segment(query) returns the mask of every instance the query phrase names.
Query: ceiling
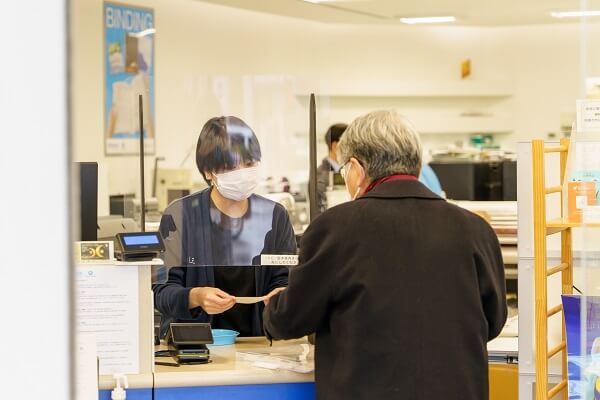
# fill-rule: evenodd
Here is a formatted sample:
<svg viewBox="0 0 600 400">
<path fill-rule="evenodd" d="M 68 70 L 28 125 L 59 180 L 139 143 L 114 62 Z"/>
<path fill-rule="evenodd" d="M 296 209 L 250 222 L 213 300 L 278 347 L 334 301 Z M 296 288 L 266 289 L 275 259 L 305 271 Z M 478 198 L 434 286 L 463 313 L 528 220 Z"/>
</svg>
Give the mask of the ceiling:
<svg viewBox="0 0 600 400">
<path fill-rule="evenodd" d="M 319 3 L 312 3 L 302 0 L 200 0 L 205 2 L 271 14 L 306 19 L 326 23 L 401 25 L 399 17 L 439 16 L 452 15 L 458 19 L 452 25 L 485 26 L 524 25 L 563 22 L 578 22 L 577 18 L 556 19 L 550 16 L 550 11 L 568 11 L 579 10 L 582 3 L 586 3 L 586 10 L 600 10 L 600 0 L 323 0 Z M 593 19 L 600 21 L 600 16 Z"/>
</svg>

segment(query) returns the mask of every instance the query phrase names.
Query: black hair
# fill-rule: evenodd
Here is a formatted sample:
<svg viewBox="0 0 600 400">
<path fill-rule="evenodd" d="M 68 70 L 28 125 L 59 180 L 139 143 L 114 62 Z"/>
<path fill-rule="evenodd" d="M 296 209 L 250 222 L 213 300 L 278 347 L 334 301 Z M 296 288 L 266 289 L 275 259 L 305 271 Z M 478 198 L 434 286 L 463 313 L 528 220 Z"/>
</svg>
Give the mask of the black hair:
<svg viewBox="0 0 600 400">
<path fill-rule="evenodd" d="M 328 129 L 325 135 L 325 141 L 327 144 L 330 151 L 332 148 L 332 143 L 340 141 L 341 137 L 345 131 L 347 129 L 348 125 L 344 123 L 336 123 L 338 124 L 331 125 Z"/>
<path fill-rule="evenodd" d="M 238 118 L 233 116 L 223 116 L 212 118 L 206 122 L 201 131 L 198 138 L 196 150 L 196 164 L 199 171 L 207 183 L 210 183 L 206 176 L 206 173 L 219 173 L 223 171 L 234 169 L 240 165 L 250 162 L 258 162 L 261 158 L 261 151 L 259 142 L 254 132 L 245 122 Z"/>
</svg>

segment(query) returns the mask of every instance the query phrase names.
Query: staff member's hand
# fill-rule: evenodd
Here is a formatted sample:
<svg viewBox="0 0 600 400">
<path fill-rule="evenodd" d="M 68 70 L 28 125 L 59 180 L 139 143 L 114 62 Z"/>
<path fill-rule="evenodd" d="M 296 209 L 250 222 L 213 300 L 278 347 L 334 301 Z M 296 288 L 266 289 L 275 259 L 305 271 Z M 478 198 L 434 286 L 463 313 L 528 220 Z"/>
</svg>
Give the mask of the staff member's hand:
<svg viewBox="0 0 600 400">
<path fill-rule="evenodd" d="M 192 309 L 200 306 L 206 313 L 210 315 L 223 313 L 231 308 L 236 304 L 235 297 L 217 288 L 209 287 L 197 287 L 190 290 L 189 295 L 189 308 Z"/>
<path fill-rule="evenodd" d="M 269 304 L 270 299 L 275 295 L 281 292 L 287 288 L 285 287 L 274 288 L 269 294 L 266 295 L 264 300 L 263 301 L 265 305 L 265 306 Z"/>
</svg>

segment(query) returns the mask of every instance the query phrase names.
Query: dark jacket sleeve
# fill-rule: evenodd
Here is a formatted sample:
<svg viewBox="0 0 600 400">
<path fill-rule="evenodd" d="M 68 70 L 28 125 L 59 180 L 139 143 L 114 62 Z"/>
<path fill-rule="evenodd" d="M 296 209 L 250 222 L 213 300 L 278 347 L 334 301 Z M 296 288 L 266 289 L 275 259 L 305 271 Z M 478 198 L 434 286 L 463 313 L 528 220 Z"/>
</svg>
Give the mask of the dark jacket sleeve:
<svg viewBox="0 0 600 400">
<path fill-rule="evenodd" d="M 153 285 L 155 305 L 162 315 L 168 316 L 180 320 L 188 320 L 198 318 L 203 311 L 201 308 L 189 310 L 189 293 L 192 287 L 185 287 L 185 282 L 186 268 L 178 267 L 169 268 L 168 275 L 168 279 L 166 283 L 158 284 Z"/>
<path fill-rule="evenodd" d="M 274 239 L 275 243 L 273 249 L 273 254 L 297 254 L 297 247 L 294 230 L 288 214 L 284 207 L 277 203 L 274 211 L 272 232 L 275 232 Z M 267 287 L 266 294 L 274 289 L 280 287 L 284 287 L 288 285 L 288 277 L 289 271 L 287 267 L 270 267 L 270 278 Z"/>
<path fill-rule="evenodd" d="M 301 243 L 298 266 L 290 268 L 289 284 L 287 289 L 272 298 L 263 315 L 264 329 L 268 337 L 279 339 L 288 339 L 301 337 L 316 331 L 326 318 L 333 295 L 332 291 L 335 286 L 335 267 L 331 264 L 331 260 L 335 260 L 342 246 L 336 246 L 336 240 L 328 234 L 327 224 L 322 218 L 318 218 L 312 223 L 303 236 Z"/>
<path fill-rule="evenodd" d="M 483 308 L 488 324 L 488 340 L 492 340 L 499 335 L 505 324 L 507 316 L 506 290 L 504 264 L 500 246 L 496 234 L 486 221 L 474 216 L 474 218 L 478 218 L 479 227 L 476 231 L 475 244 L 475 261 L 478 274 L 480 295 Z"/>
<path fill-rule="evenodd" d="M 200 308 L 189 310 L 189 293 L 192 288 L 186 286 L 186 278 L 187 268 L 182 267 L 181 252 L 182 241 L 180 231 L 172 215 L 165 213 L 161 219 L 159 230 L 165 242 L 165 254 L 162 256 L 166 266 L 166 281 L 154 284 L 152 288 L 154 295 L 155 308 L 164 316 L 182 320 L 186 320 L 195 319 L 205 312 Z"/>
</svg>

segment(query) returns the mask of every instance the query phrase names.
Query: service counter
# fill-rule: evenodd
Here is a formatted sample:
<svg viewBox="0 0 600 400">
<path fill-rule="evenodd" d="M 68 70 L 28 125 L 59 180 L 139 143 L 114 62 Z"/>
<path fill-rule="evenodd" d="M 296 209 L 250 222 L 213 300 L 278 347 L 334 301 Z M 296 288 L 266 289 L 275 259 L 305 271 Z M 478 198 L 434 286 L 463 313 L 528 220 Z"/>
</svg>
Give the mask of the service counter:
<svg viewBox="0 0 600 400">
<path fill-rule="evenodd" d="M 142 376 L 138 375 L 128 376 L 130 384 L 127 399 L 151 399 L 152 391 L 146 389 L 154 387 L 154 400 L 176 399 L 180 400 L 195 399 L 228 399 L 235 400 L 258 399 L 314 399 L 314 374 L 270 369 L 253 366 L 251 362 L 236 359 L 236 351 L 265 348 L 270 345 L 265 337 L 256 338 L 238 338 L 236 345 L 222 346 L 210 346 L 211 364 L 183 365 L 179 367 L 156 365 L 154 376 Z M 114 380 L 109 376 L 103 376 L 100 381 L 101 399 L 110 399 L 110 391 L 114 386 Z M 273 347 L 307 343 L 305 339 L 290 341 L 273 341 Z M 161 361 L 171 361 L 171 358 L 160 358 Z"/>
<path fill-rule="evenodd" d="M 210 346 L 212 363 L 177 367 L 157 365 L 154 374 L 135 375 L 129 376 L 130 387 L 127 391 L 127 400 L 163 400 L 220 399 L 239 400 L 272 399 L 311 400 L 315 398 L 313 373 L 301 373 L 256 367 L 250 362 L 236 359 L 236 351 L 265 348 L 270 344 L 264 337 L 259 338 L 239 338 L 235 345 L 225 346 Z M 490 400 L 517 400 L 517 364 L 498 362 L 490 362 L 489 374 L 490 378 Z M 102 376 L 100 382 L 100 399 L 108 400 L 115 381 L 109 376 Z M 292 344 L 306 343 L 306 340 L 274 341 L 273 346 L 286 346 Z M 508 354 L 515 354 L 514 344 L 501 344 L 500 352 L 503 346 Z M 493 352 L 498 353 L 498 345 Z M 170 361 L 170 358 L 159 360 Z"/>
</svg>

